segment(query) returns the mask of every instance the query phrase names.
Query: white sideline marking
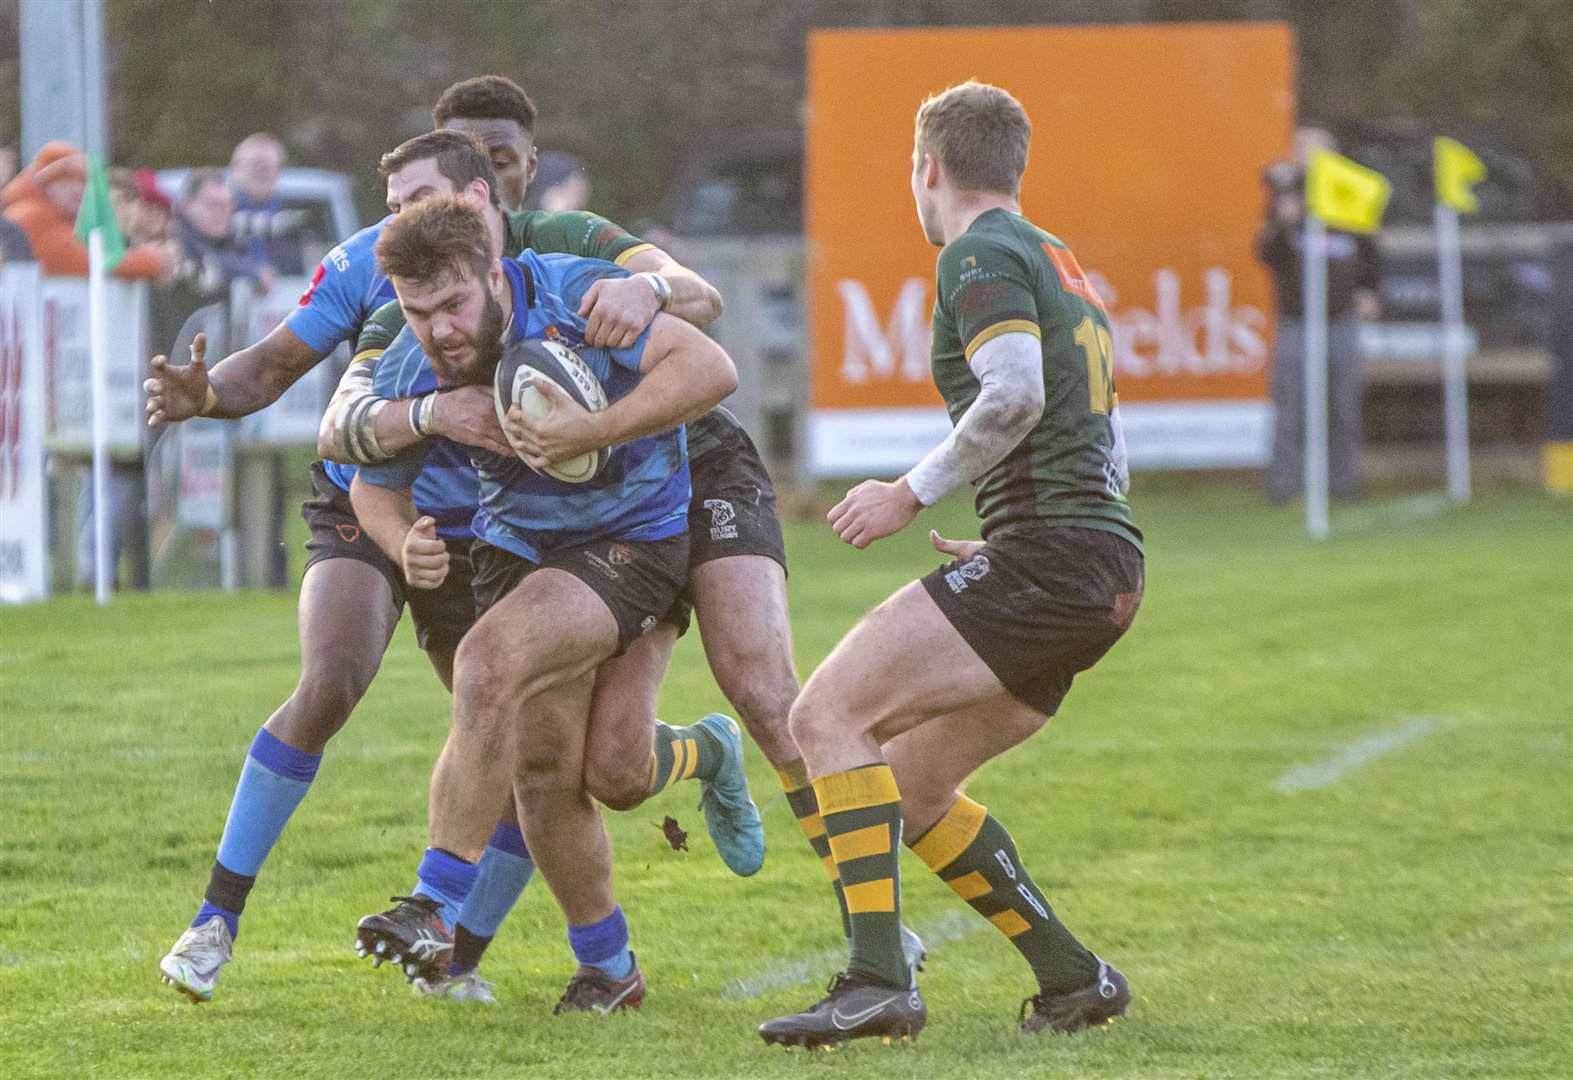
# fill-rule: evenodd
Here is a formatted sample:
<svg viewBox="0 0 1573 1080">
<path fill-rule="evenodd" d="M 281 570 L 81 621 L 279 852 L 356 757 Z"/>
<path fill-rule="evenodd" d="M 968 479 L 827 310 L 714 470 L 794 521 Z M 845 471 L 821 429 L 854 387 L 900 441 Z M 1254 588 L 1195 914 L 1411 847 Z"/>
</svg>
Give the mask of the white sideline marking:
<svg viewBox="0 0 1573 1080">
<path fill-rule="evenodd" d="M 1280 792 L 1291 793 L 1312 790 L 1331 785 L 1350 773 L 1399 750 L 1439 730 L 1441 725 L 1435 718 L 1418 717 L 1410 719 L 1396 727 L 1346 744 L 1330 755 L 1312 763 L 1291 766 L 1275 781 L 1274 788 Z"/>
<path fill-rule="evenodd" d="M 822 978 L 829 972 L 845 965 L 847 955 L 845 946 L 818 952 L 788 961 L 749 977 L 728 979 L 720 994 L 725 1000 L 743 1000 L 761 997 L 769 993 Z M 931 952 L 935 944 L 958 940 L 984 929 L 988 924 L 977 917 L 951 911 L 933 922 L 913 928 Z"/>
</svg>

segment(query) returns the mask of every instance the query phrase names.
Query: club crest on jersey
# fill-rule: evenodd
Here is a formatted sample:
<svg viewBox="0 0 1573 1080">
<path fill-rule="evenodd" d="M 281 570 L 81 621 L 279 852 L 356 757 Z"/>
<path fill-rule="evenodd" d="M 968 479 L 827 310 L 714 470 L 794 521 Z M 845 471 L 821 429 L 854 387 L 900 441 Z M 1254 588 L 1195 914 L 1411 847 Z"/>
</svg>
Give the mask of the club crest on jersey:
<svg viewBox="0 0 1573 1080">
<path fill-rule="evenodd" d="M 944 580 L 953 593 L 959 593 L 966 589 L 969 581 L 979 581 L 989 573 L 990 565 L 987 556 L 980 553 L 968 560 L 957 565 L 956 569 L 945 572 Z"/>
<path fill-rule="evenodd" d="M 730 501 L 717 499 L 708 499 L 703 502 L 704 508 L 711 510 L 712 518 L 710 533 L 712 540 L 731 540 L 738 538 L 738 528 L 735 522 L 735 509 Z"/>
</svg>

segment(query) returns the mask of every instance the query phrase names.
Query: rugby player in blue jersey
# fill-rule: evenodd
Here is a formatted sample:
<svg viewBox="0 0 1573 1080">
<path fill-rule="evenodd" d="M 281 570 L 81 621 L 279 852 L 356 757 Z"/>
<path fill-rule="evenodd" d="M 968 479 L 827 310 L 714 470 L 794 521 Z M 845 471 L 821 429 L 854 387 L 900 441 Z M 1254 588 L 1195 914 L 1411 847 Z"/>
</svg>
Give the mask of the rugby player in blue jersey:
<svg viewBox="0 0 1573 1080">
<path fill-rule="evenodd" d="M 596 281 L 623 273 L 609 262 L 531 253 L 498 261 L 481 213 L 461 195 L 428 197 L 387 225 L 376 247 L 377 258 L 396 288 L 409 327 L 380 360 L 375 389 L 382 399 L 406 398 L 437 386 L 488 385 L 506 345 L 546 337 L 577 348 L 606 390 L 608 462 L 591 481 L 571 485 L 535 472 L 512 453 L 469 451 L 481 487 L 472 559 L 479 618 L 459 647 L 454 674 L 454 720 L 431 782 L 429 846 L 419 868 L 420 888 L 461 931 L 448 967 L 449 978 L 467 974 L 476 958 L 467 954 L 459 915 L 499 808 L 515 797 L 530 851 L 565 915 L 578 967 L 557 1009 L 607 1011 L 638 1006 L 645 986 L 628 944 L 628 928 L 612 891 L 610 850 L 595 803 L 585 787 L 586 744 L 597 669 L 655 627 L 677 600 L 687 573 L 690 482 L 681 421 L 704 412 L 736 388 L 736 372 L 721 347 L 684 322 L 659 314 L 626 350 L 585 348 L 580 300 Z M 403 564 L 412 589 L 440 588 L 450 563 L 429 547 L 431 520 L 420 514 L 411 491 L 433 446 L 429 439 L 401 453 L 392 463 L 363 469 L 351 491 L 359 521 L 383 550 Z M 650 745 L 650 728 L 636 717 L 630 722 Z"/>
<path fill-rule="evenodd" d="M 301 678 L 292 695 L 259 730 L 247 755 L 198 917 L 159 964 L 164 979 L 197 1002 L 211 998 L 257 873 L 316 774 L 325 745 L 348 718 L 377 671 L 407 596 L 411 601 L 419 639 L 445 684 L 450 684 L 454 648 L 475 614 L 463 568 L 475 496 L 473 477 L 452 469 L 432 472 L 436 479 L 416 486 L 460 568 L 448 589 L 410 595 L 400 571 L 362 534 L 347 497 L 352 470 L 320 462 L 313 470 L 314 497 L 303 508 L 312 532 L 300 600 Z M 200 415 L 237 418 L 263 408 L 343 341 L 354 340 L 367 316 L 395 294 L 376 266 L 372 247 L 389 218 L 360 232 L 328 254 L 297 310 L 262 341 L 206 371 L 200 338 L 189 366 L 172 366 L 159 356 L 147 386 L 150 425 Z M 621 258 L 628 268 L 659 276 L 668 292 L 666 311 L 702 325 L 719 313 L 719 297 L 707 283 L 663 253 L 595 215 L 573 215 L 587 226 L 578 232 L 589 249 Z M 585 298 L 591 344 L 615 344 L 646 327 L 662 301 L 646 277 L 606 281 Z M 533 152 L 534 108 L 522 91 L 506 79 L 491 76 L 455 85 L 438 103 L 438 122 L 463 122 L 467 89 L 481 83 L 480 120 L 494 120 L 500 103 L 514 109 L 520 144 L 509 153 L 527 162 Z M 488 398 L 451 394 L 429 417 L 434 434 L 456 434 L 507 453 Z M 505 891 L 521 889 L 530 864 L 516 827 L 487 852 Z M 479 168 L 457 179 L 460 185 L 477 176 L 495 188 L 491 165 L 482 154 Z M 628 707 L 649 717 L 653 707 L 639 701 Z M 500 237 L 505 227 L 494 211 L 493 229 Z M 450 467 L 463 458 L 445 449 Z"/>
</svg>

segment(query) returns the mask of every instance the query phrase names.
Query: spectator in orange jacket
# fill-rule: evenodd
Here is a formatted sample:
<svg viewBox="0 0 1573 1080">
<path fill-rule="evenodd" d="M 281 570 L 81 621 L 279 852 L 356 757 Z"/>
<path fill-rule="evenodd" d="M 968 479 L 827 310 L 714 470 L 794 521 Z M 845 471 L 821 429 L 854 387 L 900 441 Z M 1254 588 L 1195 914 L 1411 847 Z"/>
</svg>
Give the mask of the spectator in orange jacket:
<svg viewBox="0 0 1573 1080">
<path fill-rule="evenodd" d="M 81 153 L 67 144 L 52 141 L 41 148 L 31 165 L 16 175 L 0 192 L 5 218 L 20 227 L 27 236 L 33 255 L 46 274 L 61 276 L 87 276 L 89 253 L 73 231 L 86 183 L 86 161 Z M 158 278 L 173 269 L 173 251 L 157 244 L 145 244 L 129 249 L 114 271 L 114 276 L 125 279 Z"/>
</svg>

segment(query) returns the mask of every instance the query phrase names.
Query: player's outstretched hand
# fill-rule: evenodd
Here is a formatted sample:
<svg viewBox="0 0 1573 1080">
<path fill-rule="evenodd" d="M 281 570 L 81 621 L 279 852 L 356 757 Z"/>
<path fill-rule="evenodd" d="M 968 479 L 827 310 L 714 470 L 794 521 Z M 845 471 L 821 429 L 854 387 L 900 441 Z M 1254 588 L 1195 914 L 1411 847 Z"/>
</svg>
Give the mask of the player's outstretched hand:
<svg viewBox="0 0 1573 1080">
<path fill-rule="evenodd" d="M 191 343 L 191 362 L 183 366 L 171 365 L 165 355 L 155 356 L 151 362 L 152 376 L 144 381 L 144 390 L 147 396 L 146 407 L 148 427 L 156 427 L 162 423 L 182 421 L 200 414 L 208 403 L 210 385 L 205 359 L 206 335 L 198 332 Z"/>
<path fill-rule="evenodd" d="M 546 401 L 548 407 L 544 414 L 529 416 L 516 404 L 507 411 L 504 432 L 513 450 L 533 468 L 539 469 L 602 448 L 594 422 L 594 416 L 553 381 L 545 377 L 535 379 L 533 385 Z"/>
<path fill-rule="evenodd" d="M 648 326 L 660 309 L 659 299 L 648 283 L 635 277 L 601 279 L 593 283 L 583 297 L 578 314 L 587 320 L 583 338 L 588 345 L 599 348 L 627 348 L 632 346 L 641 332 Z"/>
<path fill-rule="evenodd" d="M 839 537 L 856 548 L 863 549 L 876 540 L 889 536 L 909 525 L 923 507 L 903 477 L 892 483 L 868 480 L 850 490 L 844 499 L 829 511 L 827 519 Z"/>
<path fill-rule="evenodd" d="M 971 541 L 957 541 L 944 538 L 935 530 L 931 529 L 929 536 L 931 544 L 937 551 L 947 554 L 960 561 L 965 561 L 975 555 L 985 547 L 985 542 L 981 540 Z"/>
<path fill-rule="evenodd" d="M 513 456 L 514 452 L 505 435 L 496 415 L 493 391 L 488 387 L 471 385 L 461 387 L 438 395 L 434 406 L 433 423 L 434 432 L 455 442 L 485 450 L 506 457 Z"/>
<path fill-rule="evenodd" d="M 435 520 L 429 516 L 423 516 L 414 523 L 406 534 L 402 551 L 403 568 L 407 583 L 412 588 L 427 590 L 438 588 L 448 575 L 449 557 L 445 543 L 437 534 Z"/>
</svg>

